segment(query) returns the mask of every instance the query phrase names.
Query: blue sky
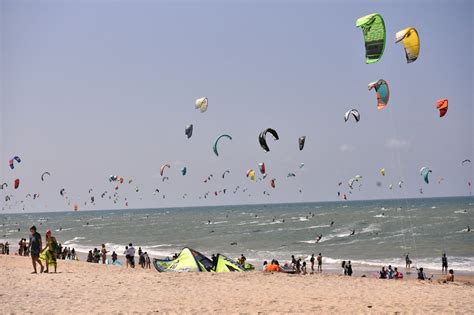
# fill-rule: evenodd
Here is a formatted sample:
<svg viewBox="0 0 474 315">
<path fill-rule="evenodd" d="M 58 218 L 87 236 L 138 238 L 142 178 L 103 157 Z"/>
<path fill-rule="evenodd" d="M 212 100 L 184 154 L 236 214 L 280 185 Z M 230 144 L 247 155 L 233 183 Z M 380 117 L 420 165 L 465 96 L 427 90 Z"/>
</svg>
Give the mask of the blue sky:
<svg viewBox="0 0 474 315">
<path fill-rule="evenodd" d="M 426 197 L 470 194 L 466 183 L 473 178 L 472 166 L 461 167 L 461 160 L 472 157 L 473 139 L 473 3 L 469 1 L 231 1 L 220 2 L 116 1 L 4 1 L 0 2 L 0 44 L 1 182 L 12 183 L 16 177 L 22 180 L 21 189 L 0 191 L 3 203 L 5 194 L 13 194 L 16 201 L 23 200 L 27 193 L 41 193 L 40 200 L 26 202 L 27 211 L 67 210 L 71 208 L 59 195 L 59 189 L 64 187 L 73 203 L 81 203 L 81 209 L 123 208 L 125 195 L 131 208 L 273 202 L 337 200 L 337 191 L 347 192 L 346 180 L 358 174 L 364 176 L 362 188 L 353 192 L 349 199 L 418 197 L 421 186 Z M 384 15 L 388 42 L 382 60 L 376 64 L 366 65 L 362 31 L 354 26 L 357 18 L 374 12 Z M 409 26 L 417 27 L 421 40 L 420 58 L 407 65 L 402 43 L 395 44 L 395 32 Z M 367 90 L 367 84 L 381 78 L 388 80 L 392 97 L 386 110 L 377 111 L 375 93 Z M 116 205 L 99 197 L 99 192 L 114 189 L 107 179 L 112 173 L 135 180 L 120 188 L 121 201 Z M 258 146 L 258 134 L 267 127 L 275 128 L 281 137 L 278 142 L 269 141 L 271 151 L 266 153 Z M 269 174 L 266 181 L 251 183 L 245 177 L 246 169 L 257 168 L 257 162 L 266 162 Z M 248 188 L 246 194 L 228 194 L 199 201 L 198 196 L 224 188 L 232 191 L 237 185 Z M 219 158 L 213 155 L 212 143 L 222 133 L 233 135 L 233 141 L 222 141 Z M 449 98 L 450 108 L 445 118 L 440 118 L 434 102 L 441 98 Z M 362 115 L 360 123 L 344 122 L 343 112 L 356 107 Z M 194 110 L 194 99 L 203 96 L 209 97 L 209 110 L 205 113 Z M 425 185 L 418 173 L 422 165 L 433 169 L 431 184 Z M 171 162 L 170 180 L 163 184 L 159 175 L 159 166 Z M 8 161 L 13 155 L 20 155 L 24 161 L 14 170 L 9 170 Z M 97 204 L 84 206 L 89 188 L 94 188 Z M 194 136 L 188 140 L 184 134 L 184 126 L 194 123 Z M 297 140 L 302 134 L 307 137 L 305 150 L 298 151 Z M 396 187 L 399 180 L 404 180 L 404 189 L 388 190 L 390 182 Z M 47 169 L 53 176 L 41 183 L 40 174 Z M 272 189 L 268 182 L 270 178 L 277 178 L 277 189 Z M 188 175 L 182 178 L 178 169 L 187 165 Z M 232 172 L 224 181 L 219 177 L 226 168 Z M 207 185 L 202 181 L 211 172 L 215 178 Z M 151 194 L 156 188 L 166 195 L 166 199 Z M 296 172 L 296 178 L 286 180 L 287 172 Z M 9 211 L 21 211 L 21 205 L 14 205 Z M 380 167 L 386 168 L 387 175 L 381 178 Z M 344 182 L 343 190 L 336 187 L 339 180 Z M 301 161 L 306 164 L 302 170 L 297 169 Z M 383 188 L 376 187 L 377 180 L 383 183 Z M 263 196 L 264 189 L 272 196 Z"/>
</svg>

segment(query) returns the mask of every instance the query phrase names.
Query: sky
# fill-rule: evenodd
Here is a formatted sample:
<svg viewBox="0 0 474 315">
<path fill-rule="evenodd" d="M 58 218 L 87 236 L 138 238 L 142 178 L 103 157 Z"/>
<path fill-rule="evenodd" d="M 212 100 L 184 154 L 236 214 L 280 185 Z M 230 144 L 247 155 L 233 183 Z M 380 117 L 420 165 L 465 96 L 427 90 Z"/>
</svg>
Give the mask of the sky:
<svg viewBox="0 0 474 315">
<path fill-rule="evenodd" d="M 126 196 L 130 208 L 340 200 L 336 192 L 347 193 L 349 200 L 470 195 L 467 181 L 473 181 L 472 164 L 461 166 L 461 160 L 473 158 L 473 26 L 474 4 L 470 1 L 113 1 L 36 1 L 0 0 L 0 181 L 11 185 L 0 192 L 3 211 L 66 211 L 76 202 L 81 210 L 124 208 Z M 382 14 L 386 23 L 387 39 L 384 55 L 378 63 L 366 65 L 362 31 L 354 25 L 357 18 L 374 12 Z M 420 57 L 407 65 L 402 43 L 395 44 L 395 33 L 409 26 L 417 27 L 421 42 Z M 391 94 L 387 109 L 377 110 L 375 93 L 367 88 L 368 83 L 383 78 L 389 83 Z M 107 181 L 110 174 L 134 180 L 119 187 L 120 201 L 116 204 L 99 196 L 103 191 L 114 192 L 115 183 Z M 269 140 L 270 152 L 263 152 L 258 143 L 259 132 L 270 127 L 278 131 L 280 141 Z M 268 178 L 253 183 L 245 177 L 247 169 L 256 169 L 259 162 L 266 162 Z M 441 119 L 434 103 L 441 98 L 449 98 L 449 112 Z M 362 185 L 350 194 L 346 181 L 357 174 L 363 176 Z M 194 108 L 195 99 L 204 96 L 209 98 L 209 108 L 204 114 Z M 214 140 L 224 132 L 234 138 L 219 142 L 219 158 L 211 151 Z M 361 120 L 344 122 L 344 113 L 351 108 L 359 109 Z M 418 172 L 423 165 L 432 169 L 430 184 L 425 184 Z M 171 163 L 171 168 L 165 171 L 170 180 L 163 183 L 158 170 L 163 163 Z M 7 162 L 16 154 L 23 159 L 12 171 Z M 195 126 L 192 138 L 186 139 L 183 128 L 191 123 Z M 298 137 L 307 136 L 304 151 L 298 151 Z M 96 199 L 96 205 L 87 204 L 90 187 Z M 14 178 L 20 178 L 22 184 L 17 191 L 12 188 Z M 39 177 L 45 170 L 52 174 L 43 183 Z M 40 198 L 34 201 L 24 196 L 39 192 Z M 237 184 L 248 191 L 231 194 Z M 65 187 L 70 203 L 58 194 Z M 228 192 L 215 197 L 212 192 L 225 188 Z M 270 188 L 270 178 L 276 178 L 276 189 Z M 179 169 L 187 166 L 188 174 L 182 177 Z M 231 171 L 223 181 L 220 174 L 227 169 Z M 8 205 L 4 201 L 5 195 L 14 195 Z M 296 172 L 296 178 L 286 179 L 288 172 Z M 215 175 L 209 183 L 202 182 L 210 174 Z M 208 190 L 212 196 L 200 200 Z M 401 179 L 404 183 L 401 190 L 397 184 Z M 378 172 L 383 166 L 386 177 Z M 160 195 L 152 194 L 157 187 Z"/>
</svg>

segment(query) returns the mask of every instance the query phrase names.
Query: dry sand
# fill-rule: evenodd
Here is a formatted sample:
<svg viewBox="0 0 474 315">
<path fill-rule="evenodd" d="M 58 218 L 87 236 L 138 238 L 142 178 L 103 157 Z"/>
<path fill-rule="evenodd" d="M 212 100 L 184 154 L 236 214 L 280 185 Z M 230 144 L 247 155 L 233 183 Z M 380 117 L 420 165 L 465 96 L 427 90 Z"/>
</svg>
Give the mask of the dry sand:
<svg viewBox="0 0 474 315">
<path fill-rule="evenodd" d="M 159 273 L 154 270 L 135 270 L 111 266 L 69 261 L 59 261 L 58 274 L 29 274 L 32 270 L 31 261 L 28 257 L 0 256 L 0 314 L 47 313 L 130 313 L 134 312 L 147 313 L 304 313 L 308 314 L 323 313 L 420 313 L 473 313 L 474 288 L 471 277 L 465 277 L 463 282 L 444 284 L 436 282 L 422 282 L 415 280 L 379 280 L 374 278 L 348 277 L 336 275 L 306 275 L 268 274 L 260 272 L 216 274 L 202 273 Z"/>
</svg>

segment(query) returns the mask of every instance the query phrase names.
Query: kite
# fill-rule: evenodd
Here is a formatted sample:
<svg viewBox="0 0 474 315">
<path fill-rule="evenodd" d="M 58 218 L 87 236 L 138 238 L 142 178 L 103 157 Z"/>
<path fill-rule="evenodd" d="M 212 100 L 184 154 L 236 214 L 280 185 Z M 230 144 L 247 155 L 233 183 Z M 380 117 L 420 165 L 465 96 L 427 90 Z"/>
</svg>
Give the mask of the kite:
<svg viewBox="0 0 474 315">
<path fill-rule="evenodd" d="M 44 176 L 46 175 L 50 176 L 51 174 L 48 172 L 44 172 L 41 176 L 41 180 L 44 181 Z"/>
<path fill-rule="evenodd" d="M 436 108 L 439 109 L 439 113 L 440 117 L 444 117 L 447 113 L 448 109 L 448 99 L 441 99 L 436 102 Z"/>
<path fill-rule="evenodd" d="M 375 88 L 377 100 L 377 108 L 380 110 L 384 109 L 387 105 L 390 97 L 389 87 L 386 81 L 382 79 L 378 80 L 379 81 L 369 83 L 368 87 L 369 91 L 374 88 Z"/>
<path fill-rule="evenodd" d="M 168 168 L 170 168 L 170 164 L 163 164 L 160 168 L 160 176 L 163 176 L 164 170 L 166 168 L 170 169 Z"/>
<path fill-rule="evenodd" d="M 429 173 L 433 172 L 427 167 L 422 167 L 420 170 L 420 174 L 424 180 L 427 185 L 429 182 Z"/>
<path fill-rule="evenodd" d="M 416 29 L 412 27 L 408 27 L 396 33 L 396 43 L 402 41 L 404 45 L 405 52 L 407 63 L 414 62 L 418 58 L 420 50 L 420 41 L 418 33 Z"/>
<path fill-rule="evenodd" d="M 306 136 L 302 136 L 298 138 L 299 149 L 300 151 L 303 150 L 305 144 L 305 140 Z"/>
<path fill-rule="evenodd" d="M 21 163 L 21 161 L 20 157 L 16 156 L 15 156 L 10 160 L 9 161 L 9 165 L 11 169 L 14 169 L 14 162 L 16 161 L 17 163 Z"/>
<path fill-rule="evenodd" d="M 266 129 L 260 133 L 259 137 L 259 141 L 260 145 L 265 152 L 269 152 L 270 150 L 267 144 L 266 137 L 267 133 L 270 133 L 273 137 L 275 141 L 280 139 L 279 138 L 278 134 L 274 129 L 270 128 L 268 128 Z"/>
<path fill-rule="evenodd" d="M 195 101 L 195 107 L 196 109 L 200 109 L 201 114 L 202 113 L 206 111 L 207 111 L 208 105 L 208 98 L 204 97 L 200 98 Z"/>
<path fill-rule="evenodd" d="M 230 139 L 228 140 L 232 140 L 232 137 L 230 135 L 224 134 L 222 135 L 220 135 L 215 141 L 213 147 L 214 154 L 217 156 L 219 156 L 218 150 L 217 147 L 218 143 L 222 137 L 223 139 L 224 137 Z"/>
<path fill-rule="evenodd" d="M 384 21 L 381 15 L 376 13 L 373 13 L 357 19 L 356 23 L 356 27 L 361 27 L 363 33 L 365 45 L 366 53 L 366 63 L 370 64 L 378 62 L 381 58 L 383 54 L 385 46 L 386 38 L 386 33 Z"/>
<path fill-rule="evenodd" d="M 189 140 L 190 137 L 191 139 L 191 137 L 193 133 L 193 126 L 191 123 L 189 126 L 188 124 L 185 128 L 185 134 Z"/>
<path fill-rule="evenodd" d="M 351 109 L 344 114 L 344 119 L 346 123 L 349 119 L 351 115 L 353 116 L 357 123 L 360 119 L 360 115 L 358 111 L 359 110 L 354 109 Z"/>
</svg>

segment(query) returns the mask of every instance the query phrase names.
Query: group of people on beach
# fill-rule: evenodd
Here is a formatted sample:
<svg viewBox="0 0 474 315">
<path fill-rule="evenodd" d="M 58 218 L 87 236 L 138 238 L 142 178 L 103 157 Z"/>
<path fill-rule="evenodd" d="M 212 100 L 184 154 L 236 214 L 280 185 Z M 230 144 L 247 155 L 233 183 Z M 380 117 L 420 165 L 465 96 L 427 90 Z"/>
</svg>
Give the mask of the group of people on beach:
<svg viewBox="0 0 474 315">
<path fill-rule="evenodd" d="M 306 262 L 301 257 L 296 259 L 294 255 L 291 256 L 291 263 L 280 266 L 278 260 L 274 259 L 269 263 L 266 261 L 263 262 L 263 271 L 268 272 L 283 272 L 301 274 L 305 275 L 308 274 L 307 266 Z M 311 274 L 318 273 L 322 273 L 322 255 L 320 252 L 316 258 L 314 253 L 312 254 L 310 260 L 311 267 L 310 272 Z M 317 268 L 315 271 L 315 263 L 317 263 Z"/>
</svg>

